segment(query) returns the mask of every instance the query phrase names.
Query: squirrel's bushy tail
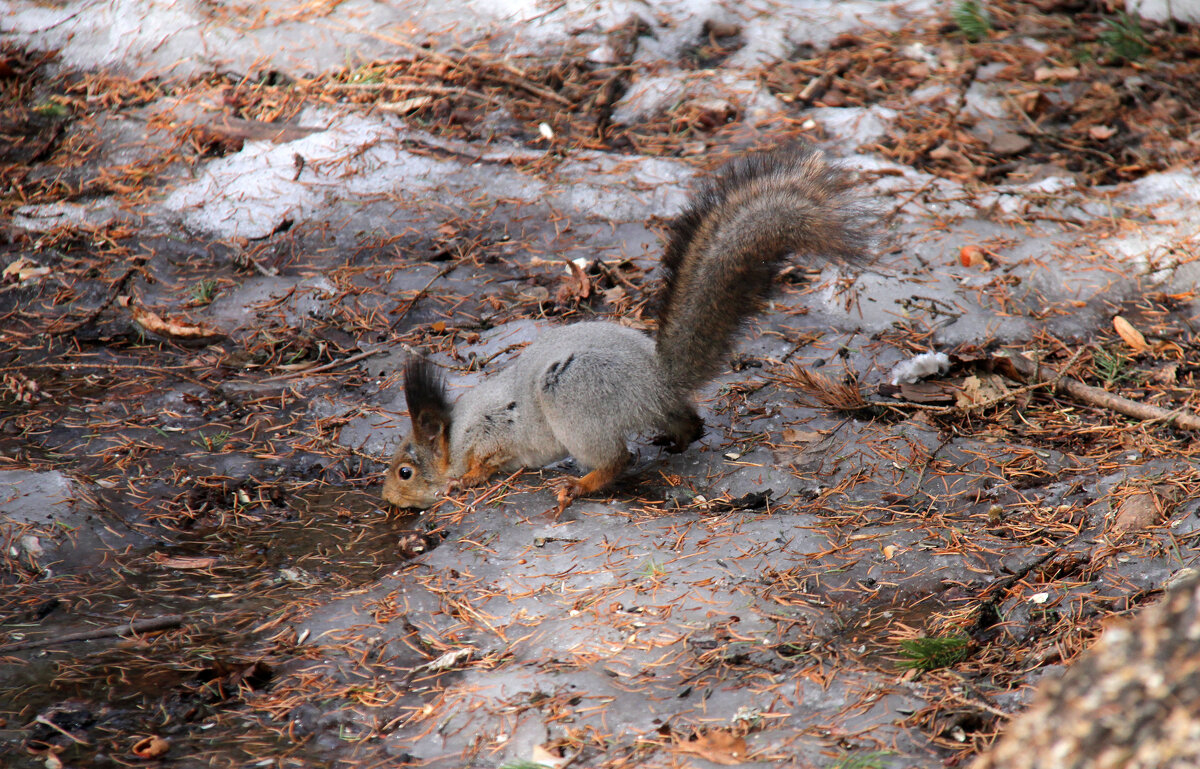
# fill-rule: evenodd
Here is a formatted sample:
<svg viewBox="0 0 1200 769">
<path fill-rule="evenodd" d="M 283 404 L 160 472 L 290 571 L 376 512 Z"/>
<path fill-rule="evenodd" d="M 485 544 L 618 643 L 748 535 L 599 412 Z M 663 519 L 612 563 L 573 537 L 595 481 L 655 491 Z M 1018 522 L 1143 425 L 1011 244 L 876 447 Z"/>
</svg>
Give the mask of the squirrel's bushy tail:
<svg viewBox="0 0 1200 769">
<path fill-rule="evenodd" d="M 689 394 L 720 371 L 742 321 L 757 310 L 769 292 L 780 263 L 788 254 L 848 261 L 865 257 L 872 244 L 871 217 L 863 206 L 847 171 L 826 161 L 820 151 L 802 146 L 748 157 L 730 163 L 694 199 L 690 207 L 676 221 L 662 262 L 665 274 L 656 351 L 666 379 L 681 394 Z"/>
</svg>

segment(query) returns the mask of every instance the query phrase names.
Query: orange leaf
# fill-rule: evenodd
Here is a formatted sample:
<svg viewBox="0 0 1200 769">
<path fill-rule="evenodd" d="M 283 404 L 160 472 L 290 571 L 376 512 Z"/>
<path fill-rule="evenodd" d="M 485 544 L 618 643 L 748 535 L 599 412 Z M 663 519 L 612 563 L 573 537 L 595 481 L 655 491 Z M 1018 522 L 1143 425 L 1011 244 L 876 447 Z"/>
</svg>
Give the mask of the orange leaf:
<svg viewBox="0 0 1200 769">
<path fill-rule="evenodd" d="M 985 270 L 990 269 L 991 265 L 986 257 L 984 252 L 980 247 L 973 245 L 966 245 L 960 251 L 960 261 L 963 266 L 970 267 L 978 267 Z"/>
<path fill-rule="evenodd" d="M 122 297 L 121 304 L 128 307 L 135 322 L 147 332 L 176 339 L 188 341 L 203 341 L 222 337 L 226 335 L 217 328 L 203 324 L 183 322 L 164 318 L 157 313 L 143 306 L 132 297 Z"/>
<path fill-rule="evenodd" d="M 706 733 L 697 733 L 689 739 L 675 742 L 673 749 L 678 753 L 691 754 L 720 765 L 736 765 L 746 762 L 748 749 L 744 738 L 722 729 L 713 729 Z"/>
<path fill-rule="evenodd" d="M 1124 318 L 1118 315 L 1113 318 L 1113 327 L 1121 338 L 1130 348 L 1136 352 L 1141 352 L 1147 349 L 1148 345 L 1142 333 Z"/>
<path fill-rule="evenodd" d="M 134 744 L 131 751 L 140 758 L 145 759 L 151 759 L 160 757 L 168 751 L 169 747 L 168 741 L 158 736 L 151 736 L 143 739 Z"/>
<path fill-rule="evenodd" d="M 1055 67 L 1043 66 L 1035 68 L 1034 79 L 1037 82 L 1042 82 L 1050 80 L 1071 81 L 1077 79 L 1081 73 L 1078 67 Z"/>
</svg>

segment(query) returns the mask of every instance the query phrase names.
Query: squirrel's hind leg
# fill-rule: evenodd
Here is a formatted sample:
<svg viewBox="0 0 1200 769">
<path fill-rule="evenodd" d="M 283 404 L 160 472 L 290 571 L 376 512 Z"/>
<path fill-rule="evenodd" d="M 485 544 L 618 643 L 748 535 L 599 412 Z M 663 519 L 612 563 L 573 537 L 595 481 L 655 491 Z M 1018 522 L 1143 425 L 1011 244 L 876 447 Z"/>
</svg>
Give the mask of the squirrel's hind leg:
<svg viewBox="0 0 1200 769">
<path fill-rule="evenodd" d="M 560 515 L 575 499 L 592 494 L 608 486 L 618 477 L 629 463 L 630 455 L 627 451 L 623 451 L 618 458 L 601 465 L 579 478 L 569 477 L 557 481 L 557 507 L 556 514 Z"/>
</svg>

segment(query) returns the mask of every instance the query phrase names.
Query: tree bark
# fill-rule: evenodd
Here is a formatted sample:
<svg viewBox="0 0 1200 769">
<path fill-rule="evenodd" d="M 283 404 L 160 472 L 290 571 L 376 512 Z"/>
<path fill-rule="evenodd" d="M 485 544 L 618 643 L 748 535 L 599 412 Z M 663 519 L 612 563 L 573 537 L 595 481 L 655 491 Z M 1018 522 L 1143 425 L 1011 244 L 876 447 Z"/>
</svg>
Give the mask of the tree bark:
<svg viewBox="0 0 1200 769">
<path fill-rule="evenodd" d="M 1145 609 L 1127 624 L 1109 627 L 1100 638 L 1060 679 L 1045 683 L 1028 710 L 1013 720 L 991 751 L 977 760 L 970 769 L 1193 769 L 1200 766 L 1200 581 L 1194 576 L 1171 589 L 1162 601 Z"/>
</svg>

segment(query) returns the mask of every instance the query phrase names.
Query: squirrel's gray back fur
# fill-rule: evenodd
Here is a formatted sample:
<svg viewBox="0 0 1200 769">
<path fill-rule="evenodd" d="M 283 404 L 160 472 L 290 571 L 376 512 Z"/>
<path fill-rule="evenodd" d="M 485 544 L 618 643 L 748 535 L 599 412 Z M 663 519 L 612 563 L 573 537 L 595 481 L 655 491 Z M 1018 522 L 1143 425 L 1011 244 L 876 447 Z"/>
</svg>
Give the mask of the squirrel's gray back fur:
<svg viewBox="0 0 1200 769">
<path fill-rule="evenodd" d="M 662 264 L 665 274 L 656 351 L 665 379 L 684 397 L 719 373 L 743 319 L 756 312 L 768 294 L 781 261 L 790 253 L 848 262 L 865 257 L 872 245 L 871 217 L 854 191 L 852 177 L 841 167 L 828 163 L 820 152 L 804 145 L 748 157 L 732 162 L 694 198 L 690 207 L 676 220 Z"/>
<path fill-rule="evenodd" d="M 672 389 L 664 386 L 652 339 L 639 331 L 611 322 L 595 321 L 550 328 L 538 336 L 510 366 L 464 393 L 454 405 L 450 444 L 457 446 L 490 446 L 503 441 L 506 448 L 521 448 L 508 464 L 507 469 L 542 466 L 570 454 L 586 466 L 593 467 L 625 451 L 625 438 L 630 434 L 662 426 L 664 415 L 671 411 Z"/>
</svg>

